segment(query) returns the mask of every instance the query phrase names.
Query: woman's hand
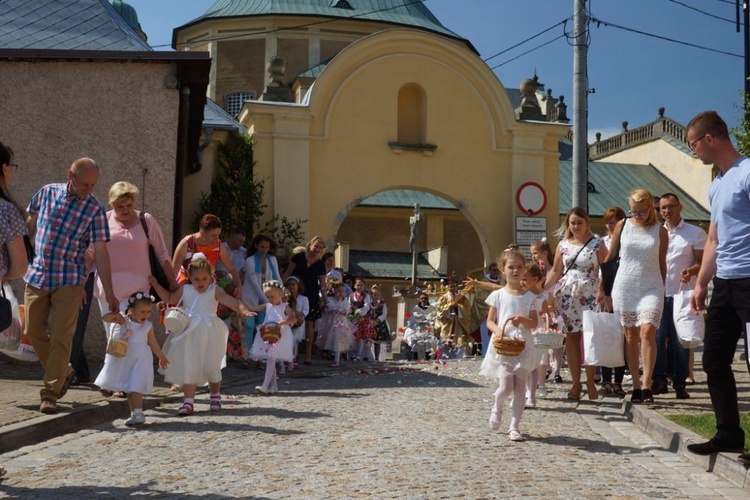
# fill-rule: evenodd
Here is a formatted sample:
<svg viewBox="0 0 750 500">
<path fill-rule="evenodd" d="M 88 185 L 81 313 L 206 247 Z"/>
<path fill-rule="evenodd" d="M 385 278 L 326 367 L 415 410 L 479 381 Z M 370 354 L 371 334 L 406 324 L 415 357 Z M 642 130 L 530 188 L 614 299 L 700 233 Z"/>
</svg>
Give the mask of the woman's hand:
<svg viewBox="0 0 750 500">
<path fill-rule="evenodd" d="M 239 303 L 238 312 L 244 320 L 245 319 L 252 316 L 257 316 L 257 313 L 254 312 L 247 309 L 244 305 L 240 304 Z"/>
<path fill-rule="evenodd" d="M 168 359 L 166 358 L 167 357 L 163 355 L 159 357 L 159 367 L 162 369 L 166 369 L 169 363 Z"/>
</svg>

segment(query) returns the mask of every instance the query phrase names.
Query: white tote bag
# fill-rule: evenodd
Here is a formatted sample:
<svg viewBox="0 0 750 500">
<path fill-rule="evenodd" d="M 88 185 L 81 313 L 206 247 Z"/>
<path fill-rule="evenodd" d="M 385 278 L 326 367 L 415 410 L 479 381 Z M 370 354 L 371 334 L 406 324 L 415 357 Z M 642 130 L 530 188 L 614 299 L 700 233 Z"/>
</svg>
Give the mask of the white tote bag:
<svg viewBox="0 0 750 500">
<path fill-rule="evenodd" d="M 691 290 L 680 290 L 673 298 L 673 319 L 676 332 L 679 341 L 682 346 L 687 349 L 694 348 L 702 344 L 705 334 L 705 320 L 703 312 L 692 312 L 690 304 Z"/>
<path fill-rule="evenodd" d="M 588 310 L 583 312 L 583 335 L 585 364 L 591 366 L 617 367 L 625 365 L 624 348 L 624 333 L 618 315 L 606 312 Z"/>
</svg>

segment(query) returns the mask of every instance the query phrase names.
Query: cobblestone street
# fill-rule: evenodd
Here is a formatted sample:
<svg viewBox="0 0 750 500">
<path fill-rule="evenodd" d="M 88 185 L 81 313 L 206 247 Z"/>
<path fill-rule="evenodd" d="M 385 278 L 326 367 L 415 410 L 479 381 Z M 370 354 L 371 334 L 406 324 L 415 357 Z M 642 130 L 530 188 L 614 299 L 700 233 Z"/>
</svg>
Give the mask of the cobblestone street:
<svg viewBox="0 0 750 500">
<path fill-rule="evenodd" d="M 677 455 L 664 450 L 621 415 L 618 400 L 576 403 L 564 400 L 566 386 L 557 387 L 532 410 L 526 410 L 521 424 L 525 442 L 510 442 L 504 431 L 490 432 L 487 423 L 494 388 L 478 376 L 479 359 L 438 366 L 431 364 L 386 365 L 354 364 L 350 371 L 333 371 L 280 380 L 280 394 L 268 397 L 254 395 L 253 386 L 232 387 L 221 412 L 209 414 L 206 394 L 199 395 L 194 416 L 174 418 L 177 403 L 146 411 L 147 426 L 130 430 L 119 420 L 0 456 L 10 474 L 0 489 L 0 498 L 13 498 L 169 496 L 213 498 L 243 497 L 256 498 L 509 498 L 513 497 L 550 498 L 746 498 L 745 492 Z M 503 430 L 507 430 L 509 409 L 503 419 Z"/>
</svg>

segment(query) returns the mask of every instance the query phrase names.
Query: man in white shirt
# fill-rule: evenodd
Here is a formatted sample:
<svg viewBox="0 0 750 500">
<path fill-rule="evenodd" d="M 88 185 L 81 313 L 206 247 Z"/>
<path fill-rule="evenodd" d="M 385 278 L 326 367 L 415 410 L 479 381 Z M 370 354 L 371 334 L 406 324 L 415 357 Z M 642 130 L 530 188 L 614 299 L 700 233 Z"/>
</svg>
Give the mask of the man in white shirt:
<svg viewBox="0 0 750 500">
<path fill-rule="evenodd" d="M 229 233 L 228 239 L 222 244 L 228 249 L 231 261 L 234 267 L 238 272 L 242 272 L 247 254 L 247 249 L 243 246 L 246 239 L 246 234 L 244 230 L 235 226 Z M 216 271 L 221 271 L 228 272 L 221 262 L 217 262 Z"/>
<path fill-rule="evenodd" d="M 673 297 L 681 290 L 692 290 L 695 283 L 694 278 L 699 272 L 704 249 L 707 239 L 706 233 L 699 227 L 686 223 L 681 217 L 682 206 L 677 196 L 671 192 L 660 196 L 659 209 L 669 236 L 669 242 L 666 259 L 667 269 L 665 284 L 665 303 L 660 325 L 656 333 L 657 347 L 657 358 L 654 372 L 652 389 L 654 394 L 663 394 L 668 392 L 667 375 L 669 371 L 672 375 L 672 383 L 677 399 L 689 399 L 690 395 L 686 390 L 686 378 L 688 374 L 689 350 L 680 345 L 675 329 L 673 315 Z"/>
</svg>

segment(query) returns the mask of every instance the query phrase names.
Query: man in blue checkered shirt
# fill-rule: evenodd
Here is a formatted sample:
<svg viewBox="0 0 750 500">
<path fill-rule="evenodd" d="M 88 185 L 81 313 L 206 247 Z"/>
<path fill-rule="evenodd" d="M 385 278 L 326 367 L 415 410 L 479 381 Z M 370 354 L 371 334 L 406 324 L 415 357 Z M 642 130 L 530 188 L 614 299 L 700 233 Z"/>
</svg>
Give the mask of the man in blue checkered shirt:
<svg viewBox="0 0 750 500">
<path fill-rule="evenodd" d="M 69 363 L 73 335 L 79 310 L 85 297 L 83 289 L 87 274 L 85 253 L 90 243 L 94 247 L 95 261 L 111 311 L 118 311 L 119 303 L 113 293 L 109 257 L 105 244 L 110 238 L 106 213 L 102 205 L 92 192 L 99 176 L 99 169 L 95 161 L 89 158 L 78 158 L 67 173 L 68 183 L 47 184 L 33 196 L 27 210 L 30 235 L 35 234 L 35 256 L 25 275 L 25 333 L 30 340 L 45 370 L 42 389 L 40 411 L 49 414 L 58 412 L 57 402 L 66 392 L 75 372 Z M 47 336 L 48 322 L 51 332 Z"/>
</svg>

